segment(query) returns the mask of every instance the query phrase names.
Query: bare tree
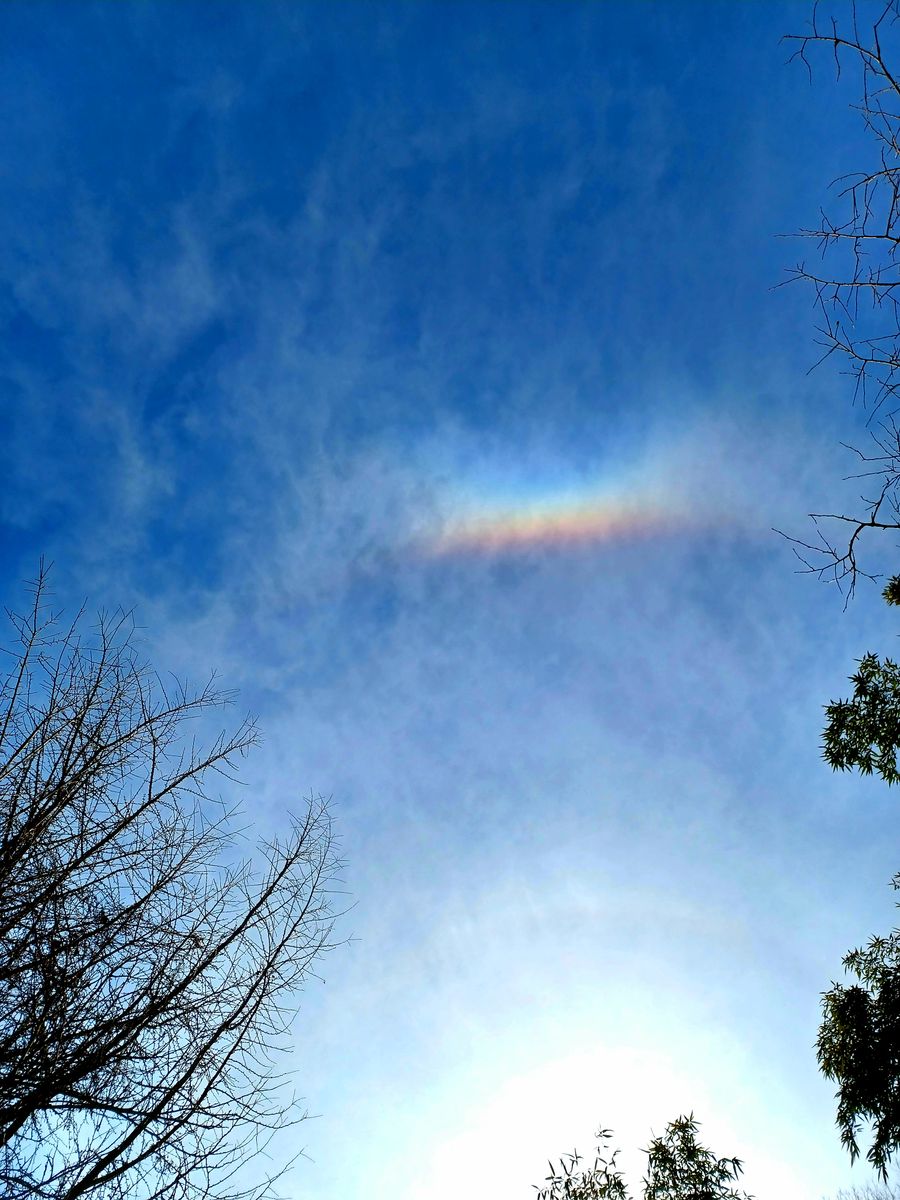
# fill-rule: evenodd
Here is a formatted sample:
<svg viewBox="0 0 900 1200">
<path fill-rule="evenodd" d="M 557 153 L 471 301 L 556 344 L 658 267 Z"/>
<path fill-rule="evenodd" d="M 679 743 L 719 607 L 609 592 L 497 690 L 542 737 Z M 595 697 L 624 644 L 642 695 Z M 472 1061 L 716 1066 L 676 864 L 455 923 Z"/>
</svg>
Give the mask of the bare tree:
<svg viewBox="0 0 900 1200">
<path fill-rule="evenodd" d="M 835 1195 L 834 1200 L 900 1200 L 900 1189 L 897 1185 L 893 1185 L 883 1182 L 876 1182 L 870 1181 L 865 1184 L 839 1190 Z"/>
<path fill-rule="evenodd" d="M 836 213 L 821 212 L 818 225 L 800 231 L 799 236 L 814 241 L 822 253 L 819 268 L 800 262 L 788 275 L 813 286 L 819 315 L 818 338 L 822 360 L 837 355 L 853 379 L 854 399 L 865 408 L 871 439 L 868 450 L 848 446 L 859 459 L 858 478 L 866 481 L 858 513 L 814 513 L 815 538 L 808 542 L 790 538 L 805 568 L 853 592 L 858 576 L 874 577 L 860 563 L 861 538 L 869 530 L 900 530 L 900 232 L 900 3 L 896 0 L 874 4 L 842 5 L 844 20 L 824 16 L 816 4 L 808 32 L 785 39 L 796 47 L 792 56 L 812 71 L 812 51 L 822 48 L 829 54 L 839 79 L 848 62 L 861 72 L 859 113 L 873 144 L 871 164 L 836 180 Z"/>
<path fill-rule="evenodd" d="M 295 993 L 332 939 L 335 858 L 325 801 L 313 798 L 286 836 L 260 845 L 252 863 L 241 859 L 230 811 L 207 792 L 215 776 L 231 777 L 236 762 L 257 739 L 251 721 L 205 745 L 185 735 L 189 725 L 229 699 L 212 684 L 196 692 L 160 680 L 137 656 L 128 617 L 102 618 L 88 637 L 82 636 L 83 616 L 64 629 L 49 608 L 43 568 L 27 615 L 10 615 L 17 636 L 0 687 L 0 1193 L 9 1200 L 72 1200 L 84 1196 L 114 1200 L 163 1200 L 265 1194 L 277 1172 L 248 1187 L 237 1175 L 275 1130 L 300 1116 L 272 1057 L 284 1045 L 293 1017 Z"/>
</svg>

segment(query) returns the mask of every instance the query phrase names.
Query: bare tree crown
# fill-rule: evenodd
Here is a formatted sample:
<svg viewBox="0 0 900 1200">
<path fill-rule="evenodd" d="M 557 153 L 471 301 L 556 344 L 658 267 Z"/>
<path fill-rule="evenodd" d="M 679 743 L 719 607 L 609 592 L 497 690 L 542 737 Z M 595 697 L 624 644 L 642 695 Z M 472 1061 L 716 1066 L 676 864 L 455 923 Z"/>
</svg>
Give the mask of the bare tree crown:
<svg viewBox="0 0 900 1200">
<path fill-rule="evenodd" d="M 83 618 L 64 628 L 48 609 L 46 579 L 42 571 L 27 615 L 11 617 L 16 636 L 0 686 L 0 1192 L 9 1199 L 157 1200 L 264 1193 L 271 1179 L 246 1188 L 235 1177 L 273 1131 L 298 1115 L 273 1064 L 292 1022 L 295 993 L 332 940 L 335 860 L 326 802 L 313 798 L 285 837 L 261 844 L 253 864 L 238 858 L 230 812 L 206 790 L 215 776 L 230 778 L 237 761 L 257 739 L 251 721 L 205 745 L 186 735 L 192 721 L 229 699 L 212 685 L 195 692 L 164 682 L 138 660 L 127 617 L 102 618 L 90 637 L 82 636 Z"/>
</svg>

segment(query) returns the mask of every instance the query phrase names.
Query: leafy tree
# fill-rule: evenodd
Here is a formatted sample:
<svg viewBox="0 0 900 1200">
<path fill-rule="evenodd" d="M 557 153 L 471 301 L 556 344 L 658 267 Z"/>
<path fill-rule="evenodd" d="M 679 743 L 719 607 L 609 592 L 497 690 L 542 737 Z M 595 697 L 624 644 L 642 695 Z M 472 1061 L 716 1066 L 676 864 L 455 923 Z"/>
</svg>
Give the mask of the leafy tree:
<svg viewBox="0 0 900 1200">
<path fill-rule="evenodd" d="M 751 1200 L 746 1194 L 733 1187 L 743 1170 L 742 1162 L 735 1157 L 719 1158 L 697 1141 L 698 1124 L 692 1115 L 682 1116 L 669 1124 L 663 1136 L 652 1141 L 647 1151 L 648 1162 L 644 1185 L 645 1200 Z"/>
<path fill-rule="evenodd" d="M 576 1151 L 561 1158 L 558 1166 L 550 1162 L 550 1174 L 545 1181 L 545 1187 L 534 1186 L 538 1192 L 538 1200 L 628 1200 L 628 1193 L 616 1163 L 618 1150 L 609 1150 L 610 1130 L 600 1129 L 595 1135 L 599 1142 L 591 1165 L 582 1168 L 583 1159 Z"/>
<path fill-rule="evenodd" d="M 818 1060 L 824 1075 L 837 1083 L 837 1121 L 842 1141 L 854 1160 L 858 1155 L 860 1130 L 871 1122 L 874 1137 L 866 1156 L 885 1180 L 892 1155 L 900 1148 L 900 930 L 896 930 L 888 937 L 873 937 L 864 949 L 856 949 L 844 956 L 843 965 L 856 979 L 849 987 L 836 983 L 823 995 L 823 1017 L 817 1041 Z M 857 769 L 864 774 L 878 773 L 889 785 L 900 781 L 897 752 L 900 747 L 900 668 L 894 661 L 869 653 L 860 660 L 858 672 L 850 677 L 854 687 L 852 699 L 835 701 L 827 706 L 823 756 L 835 771 Z M 895 605 L 900 597 L 900 578 L 894 578 L 884 587 L 884 599 Z M 900 874 L 892 882 L 900 890 Z"/>
<path fill-rule="evenodd" d="M 699 1125 L 692 1113 L 670 1122 L 662 1136 L 652 1140 L 647 1150 L 647 1171 L 642 1183 L 644 1200 L 753 1200 L 745 1193 L 737 1191 L 735 1187 L 743 1168 L 738 1158 L 719 1158 L 697 1141 Z M 601 1129 L 597 1133 L 599 1144 L 592 1164 L 582 1167 L 583 1160 L 576 1152 L 561 1159 L 558 1166 L 550 1163 L 551 1173 L 542 1188 L 537 1188 L 539 1200 L 628 1200 L 629 1193 L 617 1164 L 618 1150 L 609 1151 L 610 1130 Z"/>
<path fill-rule="evenodd" d="M 900 667 L 892 660 L 869 652 L 859 662 L 859 670 L 849 678 L 854 686 L 853 699 L 833 701 L 826 707 L 826 722 L 823 737 L 823 757 L 836 770 L 858 769 L 863 774 L 878 773 L 889 785 L 900 781 L 897 756 L 900 745 Z M 900 577 L 893 577 L 884 588 L 883 596 L 887 603 L 894 605 L 900 604 Z"/>
<path fill-rule="evenodd" d="M 859 1155 L 859 1136 L 862 1128 L 870 1123 L 874 1137 L 866 1157 L 886 1181 L 888 1164 L 900 1144 L 900 943 L 900 930 L 895 930 L 887 937 L 873 937 L 865 948 L 851 951 L 843 958 L 845 969 L 854 975 L 856 981 L 847 987 L 836 983 L 823 995 L 823 1018 L 818 1037 L 818 1060 L 824 1074 L 839 1084 L 837 1120 L 842 1140 L 853 1160 Z M 894 889 L 900 889 L 900 874 L 893 880 Z"/>
<path fill-rule="evenodd" d="M 102 618 L 92 634 L 83 637 L 81 620 L 64 629 L 48 607 L 43 569 L 28 614 L 11 617 L 16 635 L 0 685 L 0 1193 L 8 1200 L 185 1200 L 266 1193 L 270 1178 L 249 1189 L 238 1184 L 235 1175 L 278 1127 L 300 1116 L 274 1070 L 274 1055 L 290 1030 L 294 994 L 330 942 L 335 861 L 326 804 L 313 799 L 285 837 L 261 845 L 254 863 L 242 861 L 227 809 L 207 792 L 210 779 L 231 777 L 236 762 L 257 739 L 251 722 L 206 744 L 187 736 L 190 725 L 222 705 L 227 697 L 210 685 L 196 692 L 158 678 L 137 657 L 126 617 Z"/>
</svg>

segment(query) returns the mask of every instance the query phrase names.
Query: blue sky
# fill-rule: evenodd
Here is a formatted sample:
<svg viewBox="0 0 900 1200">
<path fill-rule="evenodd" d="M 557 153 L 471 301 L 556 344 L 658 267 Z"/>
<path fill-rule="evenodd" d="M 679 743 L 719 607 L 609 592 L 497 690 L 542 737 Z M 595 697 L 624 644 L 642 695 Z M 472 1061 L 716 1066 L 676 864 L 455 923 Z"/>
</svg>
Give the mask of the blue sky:
<svg viewBox="0 0 900 1200">
<path fill-rule="evenodd" d="M 803 514 L 853 498 L 842 442 L 864 436 L 844 381 L 828 367 L 810 375 L 815 319 L 809 294 L 773 287 L 808 249 L 775 236 L 814 222 L 830 180 L 871 154 L 851 111 L 856 81 L 789 65 L 780 37 L 808 19 L 806 4 L 227 3 L 48 4 L 37 1 L 0 7 L 0 262 L 0 593 L 12 603 L 45 554 L 61 602 L 133 607 L 157 665 L 200 679 L 214 666 L 261 720 L 266 743 L 245 765 L 243 800 L 255 826 L 270 832 L 309 790 L 333 795 L 354 906 L 341 931 L 357 940 L 331 957 L 305 997 L 296 1043 L 297 1084 L 315 1114 L 290 1140 L 309 1151 L 285 1185 L 290 1200 L 441 1200 L 459 1193 L 513 1200 L 541 1179 L 547 1159 L 613 1126 L 634 1169 L 651 1130 L 693 1108 L 717 1151 L 744 1157 L 751 1192 L 813 1200 L 853 1180 L 833 1127 L 832 1089 L 814 1066 L 818 1002 L 851 945 L 890 927 L 898 825 L 894 798 L 875 782 L 832 777 L 818 757 L 821 712 L 865 649 L 890 650 L 896 621 L 871 590 L 842 612 L 842 597 L 801 575 L 772 525 L 804 531 Z M 452 523 L 576 506 L 587 498 L 606 515 L 642 505 L 631 533 L 433 552 Z"/>
</svg>

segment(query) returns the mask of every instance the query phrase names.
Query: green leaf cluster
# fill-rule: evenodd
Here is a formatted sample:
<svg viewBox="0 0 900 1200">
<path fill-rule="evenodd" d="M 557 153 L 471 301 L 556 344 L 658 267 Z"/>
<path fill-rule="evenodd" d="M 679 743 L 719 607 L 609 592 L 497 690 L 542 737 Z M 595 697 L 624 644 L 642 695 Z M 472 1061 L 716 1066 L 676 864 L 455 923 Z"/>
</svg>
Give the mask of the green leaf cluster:
<svg viewBox="0 0 900 1200">
<path fill-rule="evenodd" d="M 642 1182 L 644 1200 L 753 1200 L 745 1193 L 734 1188 L 743 1168 L 739 1158 L 719 1158 L 697 1140 L 699 1125 L 694 1115 L 680 1116 L 667 1125 L 664 1135 L 653 1139 L 647 1149 L 647 1172 Z M 630 1194 L 616 1163 L 618 1151 L 609 1152 L 610 1130 L 600 1129 L 596 1135 L 599 1142 L 592 1165 L 582 1166 L 583 1159 L 576 1152 L 563 1158 L 558 1167 L 550 1164 L 551 1173 L 538 1193 L 538 1200 L 629 1200 Z"/>
<path fill-rule="evenodd" d="M 609 1151 L 610 1130 L 600 1129 L 595 1135 L 599 1143 L 592 1163 L 582 1168 L 583 1158 L 576 1150 L 561 1159 L 558 1166 L 549 1162 L 550 1172 L 543 1188 L 536 1188 L 539 1200 L 628 1200 L 628 1192 L 616 1163 L 618 1150 Z"/>
<path fill-rule="evenodd" d="M 743 1192 L 739 1192 L 735 1187 L 744 1166 L 737 1157 L 719 1158 L 710 1150 L 700 1144 L 697 1138 L 698 1123 L 692 1115 L 679 1117 L 668 1125 L 663 1136 L 653 1140 L 647 1150 L 648 1166 L 644 1184 L 644 1200 L 752 1200 Z"/>
<path fill-rule="evenodd" d="M 842 1142 L 854 1160 L 860 1153 L 858 1137 L 863 1126 L 870 1123 L 874 1137 L 866 1157 L 885 1180 L 890 1157 L 900 1142 L 900 929 L 885 937 L 873 937 L 865 948 L 853 950 L 843 958 L 844 968 L 855 976 L 855 982 L 846 987 L 835 983 L 823 996 L 823 1018 L 817 1042 L 818 1061 L 824 1074 L 839 1083 L 837 1120 Z M 893 880 L 894 889 L 900 889 L 900 875 Z"/>
<path fill-rule="evenodd" d="M 849 678 L 854 686 L 853 699 L 835 701 L 826 706 L 826 723 L 823 735 L 823 757 L 835 771 L 857 769 L 863 774 L 878 773 L 889 785 L 900 781 L 898 754 L 900 747 L 900 667 L 892 660 L 869 652 L 859 662 L 859 670 Z"/>
</svg>

